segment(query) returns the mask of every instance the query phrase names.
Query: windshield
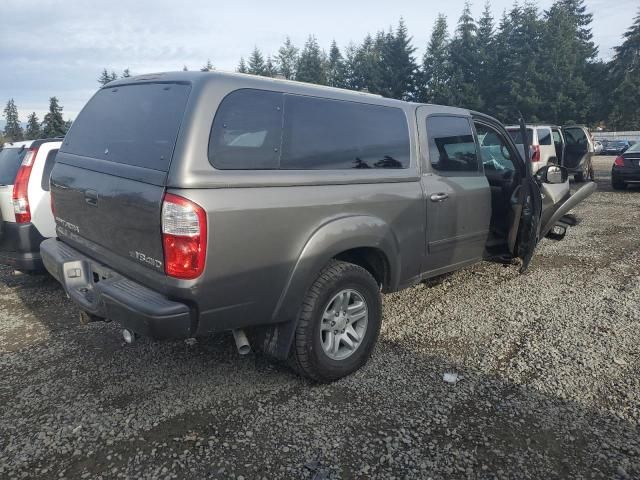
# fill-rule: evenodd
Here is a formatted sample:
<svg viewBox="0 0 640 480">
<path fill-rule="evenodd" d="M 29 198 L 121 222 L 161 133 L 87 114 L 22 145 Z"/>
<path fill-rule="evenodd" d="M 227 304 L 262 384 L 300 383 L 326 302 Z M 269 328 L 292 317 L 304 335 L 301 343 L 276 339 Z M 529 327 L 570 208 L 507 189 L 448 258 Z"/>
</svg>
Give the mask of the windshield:
<svg viewBox="0 0 640 480">
<path fill-rule="evenodd" d="M 640 152 L 640 143 L 636 143 L 630 147 L 627 151 L 627 153 L 635 153 Z"/>
<path fill-rule="evenodd" d="M 511 137 L 516 144 L 521 144 L 525 143 L 522 140 L 521 130 L 519 128 L 517 129 L 509 129 L 508 132 Z M 531 128 L 527 128 L 527 132 L 528 142 L 529 145 L 532 145 L 533 131 Z"/>
<path fill-rule="evenodd" d="M 27 151 L 27 148 L 22 147 L 20 148 L 5 148 L 0 151 L 0 185 L 13 185 L 19 168 Z"/>
</svg>

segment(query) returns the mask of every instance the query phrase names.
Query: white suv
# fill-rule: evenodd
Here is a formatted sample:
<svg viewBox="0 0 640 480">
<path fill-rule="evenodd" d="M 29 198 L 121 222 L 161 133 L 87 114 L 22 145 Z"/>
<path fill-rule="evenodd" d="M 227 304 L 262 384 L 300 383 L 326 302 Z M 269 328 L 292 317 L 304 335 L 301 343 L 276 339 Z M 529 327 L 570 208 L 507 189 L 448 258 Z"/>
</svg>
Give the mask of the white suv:
<svg viewBox="0 0 640 480">
<path fill-rule="evenodd" d="M 40 253 L 40 243 L 46 238 L 55 236 L 55 224 L 51 208 L 49 186 L 49 177 L 55 162 L 56 155 L 61 145 L 61 139 L 44 139 L 2 144 L 0 150 L 0 213 L 1 217 L 0 230 L 0 263 L 11 265 L 19 270 L 30 271 L 43 269 Z"/>
<path fill-rule="evenodd" d="M 541 168 L 551 163 L 559 164 L 558 157 L 552 135 L 552 126 L 531 125 L 527 125 L 528 142 L 531 148 L 531 154 L 532 170 L 534 174 Z M 523 144 L 522 138 L 519 126 L 514 125 L 506 127 L 507 130 L 516 144 Z"/>
</svg>

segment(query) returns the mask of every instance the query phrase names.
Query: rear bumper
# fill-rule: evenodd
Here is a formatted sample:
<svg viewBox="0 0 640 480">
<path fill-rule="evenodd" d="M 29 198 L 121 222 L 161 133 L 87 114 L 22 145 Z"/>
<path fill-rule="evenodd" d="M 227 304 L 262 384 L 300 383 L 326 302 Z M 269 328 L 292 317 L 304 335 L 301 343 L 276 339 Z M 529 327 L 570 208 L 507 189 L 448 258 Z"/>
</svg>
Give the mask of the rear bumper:
<svg viewBox="0 0 640 480">
<path fill-rule="evenodd" d="M 0 240 L 0 263 L 10 265 L 20 270 L 34 271 L 43 269 L 40 252 L 40 244 L 45 239 L 38 231 L 32 223 L 21 224 L 12 222 L 3 221 L 1 225 Z"/>
<path fill-rule="evenodd" d="M 640 168 L 616 167 L 612 167 L 612 181 L 623 182 L 636 183 L 640 182 Z"/>
<path fill-rule="evenodd" d="M 61 283 L 69 296 L 80 308 L 93 314 L 119 322 L 123 327 L 141 335 L 158 339 L 167 338 L 186 338 L 192 335 L 195 325 L 192 321 L 191 311 L 186 304 L 170 300 L 161 294 L 126 278 L 56 239 L 48 239 L 41 244 L 42 261 L 49 273 Z"/>
</svg>

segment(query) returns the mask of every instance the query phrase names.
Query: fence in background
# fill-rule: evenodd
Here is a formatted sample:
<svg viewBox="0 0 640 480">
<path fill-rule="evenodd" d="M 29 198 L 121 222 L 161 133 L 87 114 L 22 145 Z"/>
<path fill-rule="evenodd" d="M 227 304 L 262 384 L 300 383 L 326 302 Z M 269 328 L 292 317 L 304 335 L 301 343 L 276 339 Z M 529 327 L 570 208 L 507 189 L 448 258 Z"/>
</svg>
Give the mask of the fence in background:
<svg viewBox="0 0 640 480">
<path fill-rule="evenodd" d="M 592 132 L 595 139 L 600 141 L 605 140 L 626 140 L 640 142 L 640 131 L 633 131 L 611 132 L 596 132 Z"/>
</svg>

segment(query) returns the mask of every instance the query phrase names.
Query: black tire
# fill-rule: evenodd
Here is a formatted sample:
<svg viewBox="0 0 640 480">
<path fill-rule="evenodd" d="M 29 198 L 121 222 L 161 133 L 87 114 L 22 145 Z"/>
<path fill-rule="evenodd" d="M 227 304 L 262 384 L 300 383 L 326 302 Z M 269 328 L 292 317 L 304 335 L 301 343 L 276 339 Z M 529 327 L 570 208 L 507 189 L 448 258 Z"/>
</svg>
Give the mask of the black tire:
<svg viewBox="0 0 640 480">
<path fill-rule="evenodd" d="M 594 178 L 594 174 L 592 164 L 590 161 L 586 167 L 585 171 L 578 173 L 574 175 L 574 180 L 579 183 L 595 179 Z"/>
<path fill-rule="evenodd" d="M 325 383 L 334 381 L 353 373 L 364 365 L 371 355 L 379 334 L 382 312 L 380 287 L 369 272 L 356 264 L 333 260 L 323 269 L 314 283 L 306 293 L 299 316 L 289 360 L 289 364 L 300 374 L 317 382 Z M 368 324 L 361 343 L 350 356 L 342 360 L 335 360 L 329 357 L 322 348 L 320 331 L 323 313 L 332 297 L 343 289 L 354 289 L 365 299 L 368 311 Z"/>
<path fill-rule="evenodd" d="M 611 185 L 614 190 L 624 190 L 626 189 L 626 185 L 623 181 L 617 180 L 612 179 Z"/>
</svg>

